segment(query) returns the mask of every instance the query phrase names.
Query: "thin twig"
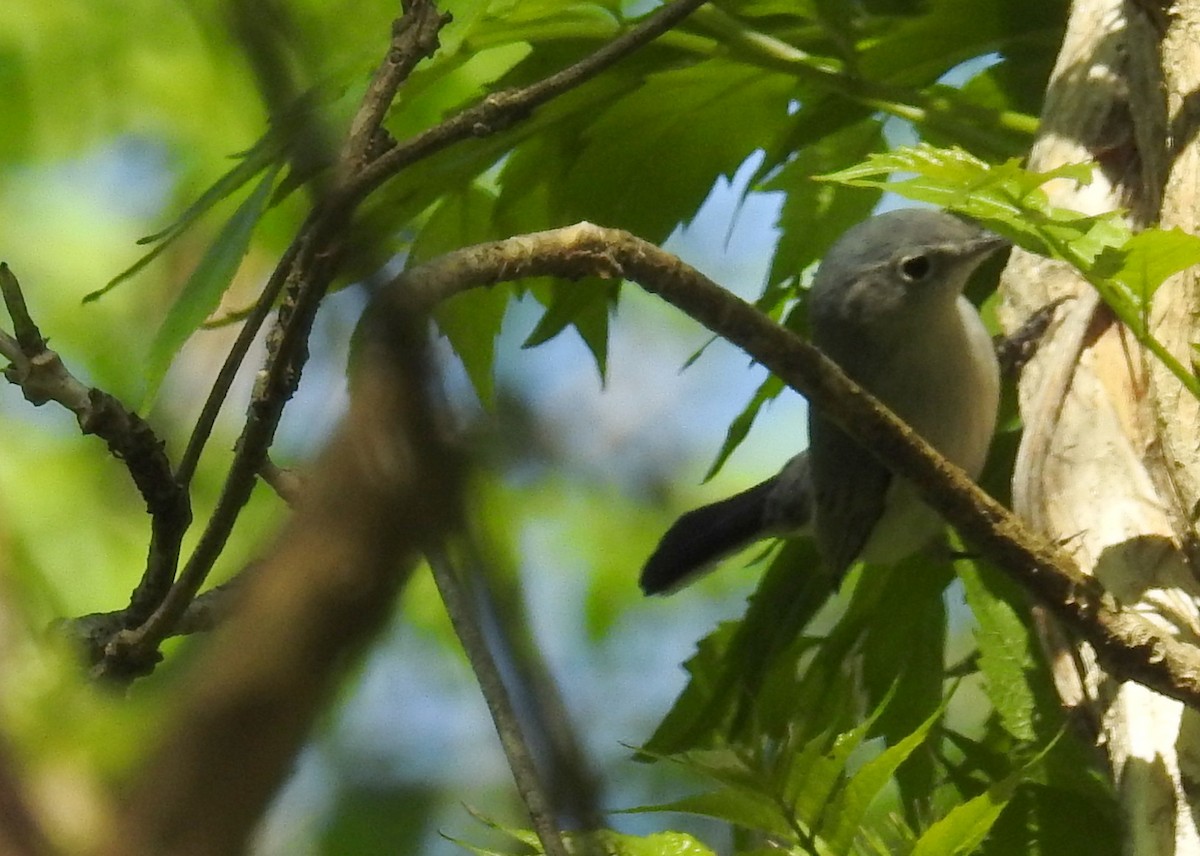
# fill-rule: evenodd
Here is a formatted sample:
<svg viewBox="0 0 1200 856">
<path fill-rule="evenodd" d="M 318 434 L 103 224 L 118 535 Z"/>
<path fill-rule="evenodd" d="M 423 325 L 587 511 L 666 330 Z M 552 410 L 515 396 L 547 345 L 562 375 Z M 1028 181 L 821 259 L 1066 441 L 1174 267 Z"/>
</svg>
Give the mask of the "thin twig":
<svg viewBox="0 0 1200 856">
<path fill-rule="evenodd" d="M 190 485 L 203 450 L 210 436 L 220 411 L 246 356 L 281 292 L 300 246 L 298 238 L 285 252 L 269 278 L 258 300 L 248 314 L 208 394 L 176 471 L 176 480 L 185 487 Z"/>
<path fill-rule="evenodd" d="M 487 573 L 474 575 L 475 602 L 483 627 L 494 627 L 493 644 L 505 674 L 511 674 L 515 694 L 520 694 L 528 711 L 529 730 L 537 738 L 537 756 L 542 759 L 543 779 L 548 798 L 562 826 L 582 830 L 598 830 L 604 827 L 601 805 L 600 780 L 592 766 L 561 692 L 531 629 L 528 612 L 515 574 Z M 490 558 L 485 565 L 482 556 L 494 557 L 497 553 L 475 540 L 476 536 L 463 538 L 466 559 L 472 566 L 492 570 L 496 559 Z"/>
<path fill-rule="evenodd" d="M 377 148 L 387 142 L 383 129 L 383 122 L 399 88 L 421 60 L 432 55 L 437 46 L 437 33 L 452 20 L 449 14 L 441 15 L 432 0 L 411 0 L 402 16 L 393 21 L 391 46 L 372 76 L 357 113 L 352 122 L 338 162 L 349 176 L 357 174 L 377 155 Z"/>
<path fill-rule="evenodd" d="M 71 374 L 57 353 L 46 346 L 46 341 L 32 318 L 18 281 L 6 265 L 0 263 L 0 292 L 14 324 L 15 336 L 0 336 L 0 350 L 13 364 L 4 372 L 8 380 L 20 386 L 27 400 L 38 406 L 52 400 L 74 413 L 82 433 L 103 438 L 112 456 L 122 462 L 144 500 L 151 519 L 151 538 L 145 569 L 123 618 L 128 625 L 143 621 L 171 585 L 184 532 L 192 519 L 187 491 L 175 481 L 164 445 L 147 422 L 109 393 L 84 384 Z M 15 343 L 19 352 L 15 353 L 9 349 Z"/>
<path fill-rule="evenodd" d="M 466 654 L 485 699 L 514 780 L 546 856 L 567 856 L 567 850 L 554 818 L 552 808 L 510 696 L 482 633 L 476 611 L 472 608 L 470 594 L 442 548 L 437 546 L 426 551 L 432 575 L 455 632 Z"/>
<path fill-rule="evenodd" d="M 528 117 L 533 109 L 584 83 L 672 28 L 707 0 L 676 0 L 658 10 L 636 26 L 578 62 L 542 80 L 522 88 L 488 94 L 482 101 L 418 135 L 395 145 L 366 166 L 354 176 L 350 191 L 356 198 L 366 195 L 404 168 L 452 144 L 466 139 L 491 135 Z"/>
<path fill-rule="evenodd" d="M 158 643 L 165 638 L 196 596 L 225 545 L 255 483 L 258 470 L 272 442 L 285 405 L 295 391 L 307 354 L 307 342 L 313 319 L 328 286 L 338 271 L 344 247 L 343 238 L 351 223 L 358 199 L 332 187 L 321 199 L 289 249 L 287 263 L 278 266 L 246 327 L 270 310 L 275 294 L 284 294 L 276 322 L 267 340 L 268 355 L 265 367 L 260 372 L 237 447 L 218 501 L 196 546 L 175 583 L 151 616 L 140 626 L 113 640 L 111 656 L 114 664 L 125 657 L 136 664 L 153 660 Z M 395 41 L 389 50 L 427 56 L 437 44 L 436 35 L 445 20 L 429 11 L 434 5 L 426 0 L 409 5 L 418 23 L 406 28 L 395 27 L 412 46 L 397 48 Z M 192 443 L 185 459 L 193 469 L 211 425 L 211 421 L 203 432 L 193 432 L 196 453 L 192 454 Z M 225 393 L 209 396 L 205 413 L 213 420 Z M 223 368 L 234 372 L 242 357 L 231 354 Z M 237 342 L 248 338 L 245 329 Z M 354 133 L 367 133 L 361 127 Z M 413 64 L 401 64 L 410 70 Z"/>
</svg>

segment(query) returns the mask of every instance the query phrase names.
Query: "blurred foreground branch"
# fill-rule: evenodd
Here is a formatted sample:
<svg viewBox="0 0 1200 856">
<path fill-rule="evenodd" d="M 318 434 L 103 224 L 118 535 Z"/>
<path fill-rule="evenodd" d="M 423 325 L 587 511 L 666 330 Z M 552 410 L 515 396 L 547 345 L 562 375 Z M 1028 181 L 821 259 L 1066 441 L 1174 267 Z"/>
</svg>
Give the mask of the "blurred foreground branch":
<svg viewBox="0 0 1200 856">
<path fill-rule="evenodd" d="M 177 700 L 159 743 L 126 793 L 112 836 L 95 852 L 115 856 L 170 853 L 221 854 L 239 852 L 272 795 L 291 770 L 302 740 L 351 659 L 392 614 L 394 594 L 412 571 L 420 551 L 439 540 L 458 520 L 461 464 L 441 440 L 426 392 L 429 386 L 423 323 L 402 309 L 369 310 L 361 364 L 355 374 L 350 411 L 314 469 L 296 513 L 238 595 L 238 606 L 211 640 Z"/>
</svg>

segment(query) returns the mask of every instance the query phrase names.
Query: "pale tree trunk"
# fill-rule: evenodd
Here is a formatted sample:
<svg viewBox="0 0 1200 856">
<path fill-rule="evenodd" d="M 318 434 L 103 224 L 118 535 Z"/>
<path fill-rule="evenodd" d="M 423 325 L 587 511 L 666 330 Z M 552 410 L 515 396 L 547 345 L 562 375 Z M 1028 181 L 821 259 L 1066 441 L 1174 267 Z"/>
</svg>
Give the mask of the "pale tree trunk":
<svg viewBox="0 0 1200 856">
<path fill-rule="evenodd" d="M 1088 285 L 1057 264 L 1016 252 L 1004 277 L 1004 324 L 1011 328 L 1054 297 L 1074 295 L 1021 380 L 1020 403 L 1026 430 L 1014 475 L 1014 510 L 1062 546 L 1124 603 L 1144 613 L 1166 631 L 1189 643 L 1200 638 L 1196 541 L 1193 523 L 1200 504 L 1200 404 L 1098 304 Z M 1030 169 L 1047 169 L 1064 163 L 1095 160 L 1100 166 L 1090 187 L 1062 181 L 1047 187 L 1055 204 L 1090 213 L 1126 208 L 1134 229 L 1157 221 L 1196 233 L 1200 149 L 1197 139 L 1200 72 L 1200 0 L 1186 0 L 1166 10 L 1153 0 L 1081 0 L 1073 4 L 1067 35 L 1048 90 L 1042 132 L 1030 156 Z M 1200 854 L 1200 714 L 1135 684 L 1111 680 L 1088 647 L 1065 641 L 1046 618 L 1044 638 L 1064 703 L 1094 731 L 1111 767 L 1124 817 L 1125 852 L 1132 854 Z M 1195 272 L 1171 279 L 1155 296 L 1152 329 L 1184 365 L 1191 366 L 1199 297 Z"/>
</svg>

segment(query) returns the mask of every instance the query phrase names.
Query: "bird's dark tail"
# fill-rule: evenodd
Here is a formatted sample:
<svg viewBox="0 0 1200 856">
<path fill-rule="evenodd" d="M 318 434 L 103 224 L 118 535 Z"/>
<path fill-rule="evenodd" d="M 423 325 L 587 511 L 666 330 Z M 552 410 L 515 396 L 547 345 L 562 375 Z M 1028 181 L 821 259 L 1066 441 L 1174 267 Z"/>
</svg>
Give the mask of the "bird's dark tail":
<svg viewBox="0 0 1200 856">
<path fill-rule="evenodd" d="M 767 500 L 778 477 L 774 477 L 731 497 L 693 510 L 680 517 L 664 535 L 643 568 L 639 584 L 646 595 L 668 593 L 682 586 L 724 557 L 772 533 L 767 523 Z"/>
</svg>

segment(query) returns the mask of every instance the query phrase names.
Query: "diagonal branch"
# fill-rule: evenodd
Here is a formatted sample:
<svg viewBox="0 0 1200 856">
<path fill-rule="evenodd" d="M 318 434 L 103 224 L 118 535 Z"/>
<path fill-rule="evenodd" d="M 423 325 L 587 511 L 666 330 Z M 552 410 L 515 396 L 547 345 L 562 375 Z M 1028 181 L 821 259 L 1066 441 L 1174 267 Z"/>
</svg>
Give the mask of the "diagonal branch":
<svg viewBox="0 0 1200 856">
<path fill-rule="evenodd" d="M 522 88 L 491 93 L 480 102 L 420 134 L 393 146 L 363 168 L 354 178 L 349 190 L 354 196 L 364 196 L 406 167 L 457 142 L 467 139 L 491 135 L 527 118 L 534 109 L 584 83 L 672 28 L 707 0 L 674 0 L 625 33 L 578 62 L 542 80 Z"/>
<path fill-rule="evenodd" d="M 974 545 L 1094 646 L 1109 671 L 1200 709 L 1200 651 L 1163 634 L 1141 616 L 1125 609 L 1094 578 L 1084 575 L 1063 552 L 1033 535 L 1019 518 L 996 502 L 809 344 L 673 256 L 627 232 L 583 224 L 464 248 L 403 273 L 388 286 L 387 295 L 429 307 L 466 289 L 543 274 L 575 279 L 590 276 L 629 278 L 742 349 L 808 399 L 899 474 L 913 481 L 928 504 L 936 509 Z"/>
</svg>

